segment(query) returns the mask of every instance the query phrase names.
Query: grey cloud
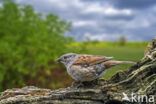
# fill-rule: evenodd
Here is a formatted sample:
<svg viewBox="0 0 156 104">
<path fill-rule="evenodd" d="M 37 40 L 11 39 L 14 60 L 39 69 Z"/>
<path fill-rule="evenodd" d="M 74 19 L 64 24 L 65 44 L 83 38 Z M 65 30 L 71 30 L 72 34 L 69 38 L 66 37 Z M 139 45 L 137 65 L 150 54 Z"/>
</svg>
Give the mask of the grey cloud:
<svg viewBox="0 0 156 104">
<path fill-rule="evenodd" d="M 155 9 L 152 7 L 156 6 L 155 2 L 156 2 L 155 0 L 77 0 L 73 1 L 67 0 L 63 1 L 55 0 L 16 0 L 18 3 L 23 4 L 29 4 L 34 6 L 36 11 L 44 13 L 44 14 L 49 13 L 53 13 L 57 15 L 62 19 L 73 22 L 73 24 L 83 21 L 86 22 L 93 22 L 93 24 L 87 23 L 89 24 L 83 24 L 83 23 L 79 26 L 75 26 L 73 25 L 72 30 L 71 32 L 67 32 L 66 35 L 69 35 L 74 37 L 75 39 L 80 41 L 85 39 L 86 34 L 90 34 L 88 35 L 91 39 L 95 39 L 104 40 L 114 40 L 121 36 L 121 35 L 125 35 L 126 36 L 128 40 L 134 41 L 141 40 L 151 40 L 154 35 L 155 33 L 156 35 L 155 27 L 156 29 L 156 24 L 155 20 L 156 16 L 154 13 L 156 12 L 156 7 Z M 103 13 L 103 11 L 99 12 L 88 12 L 84 13 L 85 9 L 91 5 L 96 4 L 94 3 L 98 3 L 101 7 L 106 5 L 104 4 L 109 4 L 109 7 L 114 7 L 114 9 L 119 11 L 124 9 L 125 8 L 129 8 L 132 12 L 132 14 L 128 15 L 121 14 L 109 15 Z M 63 7 L 60 3 L 62 3 Z M 49 2 L 52 1 L 54 2 Z M 106 8 L 101 8 L 104 9 Z"/>
<path fill-rule="evenodd" d="M 124 20 L 122 21 L 126 20 L 124 21 L 129 21 L 133 19 L 135 16 L 136 15 L 127 16 L 123 16 L 120 15 L 116 16 L 106 16 L 107 19 L 112 20 Z"/>
<path fill-rule="evenodd" d="M 114 4 L 116 7 L 121 8 L 125 8 L 140 9 L 144 9 L 150 7 L 154 5 L 156 5 L 156 0 L 110 0 L 109 2 Z"/>
</svg>

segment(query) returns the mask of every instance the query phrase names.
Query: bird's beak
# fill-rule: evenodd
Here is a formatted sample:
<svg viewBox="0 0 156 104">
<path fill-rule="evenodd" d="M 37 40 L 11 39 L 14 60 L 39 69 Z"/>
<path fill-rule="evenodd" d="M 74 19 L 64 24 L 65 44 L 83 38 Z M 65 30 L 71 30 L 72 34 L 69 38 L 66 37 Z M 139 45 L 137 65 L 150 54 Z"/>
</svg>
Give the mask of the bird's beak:
<svg viewBox="0 0 156 104">
<path fill-rule="evenodd" d="M 56 59 L 57 62 L 61 62 L 62 61 L 61 58 Z"/>
</svg>

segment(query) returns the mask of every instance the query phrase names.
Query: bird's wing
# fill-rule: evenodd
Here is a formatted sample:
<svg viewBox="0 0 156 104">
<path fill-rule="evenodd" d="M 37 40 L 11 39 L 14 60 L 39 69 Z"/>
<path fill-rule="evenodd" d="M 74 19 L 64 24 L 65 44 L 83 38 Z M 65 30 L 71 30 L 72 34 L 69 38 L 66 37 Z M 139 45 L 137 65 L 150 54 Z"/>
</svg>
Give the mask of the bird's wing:
<svg viewBox="0 0 156 104">
<path fill-rule="evenodd" d="M 82 65 L 92 65 L 96 64 L 107 61 L 112 59 L 112 57 L 101 56 L 87 55 L 79 55 L 77 60 L 72 64 L 75 65 L 79 65 L 77 64 Z"/>
</svg>

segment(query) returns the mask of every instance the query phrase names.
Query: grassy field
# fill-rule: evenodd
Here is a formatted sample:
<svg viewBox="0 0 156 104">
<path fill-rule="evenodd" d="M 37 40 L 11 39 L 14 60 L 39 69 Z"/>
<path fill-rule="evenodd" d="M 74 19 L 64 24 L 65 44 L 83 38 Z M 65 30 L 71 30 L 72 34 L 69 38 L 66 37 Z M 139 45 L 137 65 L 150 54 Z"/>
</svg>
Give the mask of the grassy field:
<svg viewBox="0 0 156 104">
<path fill-rule="evenodd" d="M 101 55 L 108 56 L 112 56 L 115 58 L 113 59 L 119 60 L 132 61 L 136 62 L 140 60 L 143 57 L 144 53 L 145 50 L 148 42 L 130 42 L 126 43 L 126 45 L 125 46 L 121 46 L 119 43 L 115 42 L 102 42 L 98 43 L 83 43 L 86 47 L 83 47 L 87 49 L 87 54 Z M 128 69 L 131 65 L 123 64 L 125 65 L 119 65 L 109 69 L 103 76 L 105 79 L 108 79 L 118 71 L 120 70 L 124 70 Z M 75 46 L 77 44 L 77 45 L 82 43 L 76 43 L 75 42 Z"/>
</svg>

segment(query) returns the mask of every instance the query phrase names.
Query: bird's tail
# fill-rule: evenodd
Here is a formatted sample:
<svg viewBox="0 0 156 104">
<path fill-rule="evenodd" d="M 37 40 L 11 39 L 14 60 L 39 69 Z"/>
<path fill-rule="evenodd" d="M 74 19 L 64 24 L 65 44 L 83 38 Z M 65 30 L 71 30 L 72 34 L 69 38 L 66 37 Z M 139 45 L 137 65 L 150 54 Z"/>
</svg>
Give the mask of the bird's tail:
<svg viewBox="0 0 156 104">
<path fill-rule="evenodd" d="M 136 64 L 136 62 L 128 61 L 114 61 L 114 63 L 119 64 Z M 113 60 L 112 61 L 113 63 Z"/>
<path fill-rule="evenodd" d="M 109 67 L 115 66 L 121 64 L 137 64 L 135 62 L 129 61 L 118 61 L 114 60 L 110 60 L 103 63 L 103 65 L 107 68 L 111 68 Z"/>
</svg>

